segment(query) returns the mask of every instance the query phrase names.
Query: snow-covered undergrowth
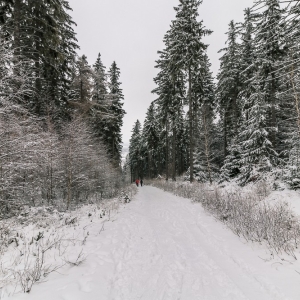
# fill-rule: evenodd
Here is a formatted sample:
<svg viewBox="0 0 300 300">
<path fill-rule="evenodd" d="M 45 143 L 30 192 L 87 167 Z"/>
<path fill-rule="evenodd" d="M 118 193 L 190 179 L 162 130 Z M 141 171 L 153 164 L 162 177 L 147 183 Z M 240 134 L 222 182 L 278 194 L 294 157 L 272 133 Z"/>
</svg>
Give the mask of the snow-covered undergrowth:
<svg viewBox="0 0 300 300">
<path fill-rule="evenodd" d="M 231 185 L 221 187 L 217 185 L 213 185 L 196 183 L 192 184 L 185 182 L 166 182 L 162 180 L 156 180 L 151 183 L 157 187 L 182 197 L 192 199 L 193 201 L 202 203 L 203 207 L 213 214 L 217 218 L 228 226 L 233 232 L 249 241 L 263 243 L 267 245 L 272 253 L 280 254 L 284 252 L 295 257 L 295 252 L 300 242 L 300 220 L 297 214 L 291 208 L 287 202 L 279 200 L 273 203 L 269 201 L 265 201 L 266 197 L 270 195 L 272 188 L 267 182 L 262 182 L 243 188 Z"/>
<path fill-rule="evenodd" d="M 137 190 L 133 184 L 117 198 L 79 207 L 72 211 L 60 212 L 52 207 L 28 208 L 18 216 L 5 220 L 0 220 L 0 295 L 10 295 L 21 291 L 26 293 L 30 292 L 34 284 L 44 282 L 50 273 L 57 272 L 64 266 L 79 266 L 85 259 L 87 253 L 85 253 L 85 244 L 89 236 L 89 227 L 96 222 L 100 223 L 99 236 L 104 229 L 105 223 L 111 221 L 118 212 L 120 205 L 128 203 Z"/>
</svg>

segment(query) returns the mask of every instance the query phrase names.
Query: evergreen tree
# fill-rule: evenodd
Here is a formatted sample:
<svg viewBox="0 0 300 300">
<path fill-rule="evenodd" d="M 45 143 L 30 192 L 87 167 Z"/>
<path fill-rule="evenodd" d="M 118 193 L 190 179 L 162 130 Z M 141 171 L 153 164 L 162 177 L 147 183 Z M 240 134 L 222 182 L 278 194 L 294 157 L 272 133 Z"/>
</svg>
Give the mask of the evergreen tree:
<svg viewBox="0 0 300 300">
<path fill-rule="evenodd" d="M 278 155 L 274 149 L 269 137 L 267 119 L 267 111 L 268 107 L 266 103 L 266 93 L 261 87 L 260 77 L 257 75 L 252 82 L 252 95 L 250 96 L 250 100 L 253 104 L 247 111 L 249 117 L 244 126 L 239 138 L 242 141 L 240 145 L 241 161 L 240 159 L 241 175 L 238 177 L 242 184 L 244 184 L 250 181 L 256 180 L 265 172 L 269 172 L 276 164 Z"/>
<path fill-rule="evenodd" d="M 35 93 L 26 99 L 29 107 L 39 115 L 45 115 L 51 105 L 60 110 L 60 113 L 66 114 L 66 106 L 70 84 L 71 71 L 76 50 L 78 48 L 73 27 L 74 23 L 68 13 L 71 9 L 67 1 L 61 0 L 43 0 L 39 1 L 33 0 L 3 0 L 0 7 L 1 21 L 6 31 L 13 39 L 13 46 L 15 54 L 14 62 L 17 64 L 19 58 L 24 57 L 34 62 L 34 72 L 31 76 L 35 78 L 33 84 L 35 88 Z"/>
<path fill-rule="evenodd" d="M 132 182 L 137 178 L 141 178 L 141 167 L 142 169 L 141 163 L 141 159 L 140 155 L 141 149 L 141 124 L 139 120 L 137 120 L 134 125 L 132 132 L 132 135 L 130 141 L 129 151 L 129 155 L 131 171 L 131 182 Z"/>
<path fill-rule="evenodd" d="M 107 80 L 105 72 L 105 67 L 102 62 L 101 58 L 101 54 L 99 53 L 96 61 L 93 67 L 94 72 L 93 73 L 93 99 L 97 101 L 98 102 L 104 101 L 106 97 L 107 93 Z"/>
<path fill-rule="evenodd" d="M 105 125 L 103 135 L 103 139 L 110 154 L 113 159 L 117 165 L 120 165 L 121 160 L 122 144 L 121 128 L 122 128 L 125 112 L 123 108 L 123 102 L 124 98 L 121 87 L 120 77 L 120 70 L 117 66 L 116 62 L 113 62 L 109 71 L 109 95 L 111 103 L 109 109 L 109 117 L 105 121 Z"/>
<path fill-rule="evenodd" d="M 198 98 L 197 93 L 193 93 L 193 87 L 195 92 L 194 84 L 197 82 L 195 79 L 198 67 L 203 59 L 205 50 L 206 50 L 207 46 L 202 40 L 205 35 L 208 35 L 212 32 L 204 28 L 202 21 L 198 22 L 197 18 L 199 15 L 198 10 L 202 1 L 196 0 L 180 0 L 180 4 L 175 9 L 176 13 L 176 17 L 172 24 L 170 29 L 167 34 L 168 38 L 168 42 L 167 46 L 169 59 L 170 59 L 171 73 L 175 73 L 179 70 L 184 70 L 187 75 L 188 91 L 189 119 L 189 133 L 190 171 L 190 181 L 193 182 L 193 173 L 194 161 L 193 157 L 194 147 L 194 113 L 193 108 Z"/>
<path fill-rule="evenodd" d="M 154 102 L 153 101 L 148 109 L 144 123 L 142 137 L 144 141 L 147 151 L 146 156 L 147 154 L 148 176 L 150 178 L 152 178 L 158 175 L 158 170 L 157 166 L 158 162 L 158 153 L 157 153 L 159 145 L 159 131 L 158 133 L 159 128 L 155 106 Z"/>
<path fill-rule="evenodd" d="M 238 33 L 236 25 L 232 20 L 229 25 L 227 47 L 219 51 L 225 52 L 221 58 L 220 72 L 217 77 L 218 81 L 217 90 L 217 97 L 220 116 L 223 122 L 223 140 L 224 158 L 229 154 L 228 147 L 232 145 L 233 137 L 237 136 L 238 132 L 239 123 L 241 115 L 241 103 L 239 103 L 238 98 L 241 84 L 240 77 L 241 70 L 240 59 L 240 46 L 237 41 L 238 37 Z"/>
<path fill-rule="evenodd" d="M 280 74 L 285 74 L 280 76 L 281 86 L 280 88 L 282 92 L 279 95 L 279 108 L 282 117 L 281 120 L 282 130 L 278 133 L 279 145 L 281 152 L 281 156 L 286 164 L 281 166 L 285 171 L 284 179 L 293 189 L 300 189 L 300 161 L 299 157 L 300 151 L 300 126 L 299 81 L 299 66 L 300 51 L 299 44 L 300 35 L 299 32 L 299 21 L 300 3 L 297 1 L 290 1 L 292 5 L 288 6 L 288 8 L 286 19 L 287 21 L 283 23 L 285 31 L 285 39 L 287 51 L 282 64 L 280 67 Z"/>
<path fill-rule="evenodd" d="M 250 9 L 246 9 L 244 22 L 239 28 L 231 21 L 230 26 L 227 53 L 223 56 L 224 68 L 219 74 L 220 78 L 218 83 L 221 114 L 223 113 L 223 132 L 228 135 L 224 137 L 224 153 L 225 155 L 223 164 L 221 170 L 221 181 L 229 180 L 240 174 L 240 141 L 237 135 L 240 131 L 241 126 L 248 120 L 248 114 L 249 108 L 253 105 L 250 101 L 250 97 L 253 91 L 250 88 L 249 83 L 253 76 L 254 67 L 253 64 L 254 58 L 253 32 L 254 28 L 253 23 L 255 19 L 256 15 L 251 14 Z M 240 46 L 237 42 L 238 31 L 241 31 L 241 43 Z M 224 102 L 226 98 L 230 101 L 228 103 Z M 227 86 L 226 81 L 228 80 L 230 84 Z M 236 120 L 237 115 L 240 117 Z"/>
<path fill-rule="evenodd" d="M 92 88 L 92 95 L 91 118 L 92 128 L 95 133 L 99 138 L 103 138 L 106 131 L 105 128 L 107 120 L 108 120 L 114 116 L 110 110 L 112 102 L 108 93 L 108 85 L 107 76 L 105 72 L 105 67 L 102 62 L 100 53 L 99 53 L 96 61 L 93 66 L 92 81 L 93 90 Z"/>
<path fill-rule="evenodd" d="M 71 99 L 80 103 L 82 108 L 85 113 L 88 113 L 90 108 L 90 103 L 92 96 L 92 70 L 88 63 L 87 58 L 84 54 L 82 57 L 78 57 L 76 61 L 75 66 L 73 73 L 73 77 L 71 89 L 72 89 L 71 93 Z"/>
<path fill-rule="evenodd" d="M 165 163 L 166 180 L 170 179 L 169 178 L 169 166 L 170 148 L 169 144 L 170 118 L 172 105 L 173 95 L 173 87 L 171 78 L 170 63 L 168 57 L 168 53 L 165 51 L 159 51 L 160 57 L 156 62 L 157 63 L 156 68 L 159 68 L 160 70 L 154 81 L 158 87 L 151 92 L 158 94 L 156 101 L 158 112 L 158 117 L 163 128 L 160 135 L 161 146 L 161 150 L 163 151 L 160 155 L 160 160 L 161 164 Z M 165 151 L 162 150 L 165 149 Z"/>
<path fill-rule="evenodd" d="M 261 0 L 260 2 L 263 6 L 263 10 L 259 15 L 256 26 L 256 34 L 254 39 L 255 49 L 255 62 L 254 60 L 255 69 L 259 71 L 260 84 L 266 98 L 265 101 L 268 107 L 267 112 L 268 131 L 270 135 L 270 140 L 276 150 L 277 149 L 278 143 L 277 134 L 281 129 L 278 123 L 278 100 L 277 93 L 281 91 L 279 89 L 280 85 L 278 75 L 278 67 L 284 56 L 284 50 L 282 47 L 282 42 L 284 39 L 284 31 L 281 24 L 283 11 L 280 7 L 279 0 Z"/>
<path fill-rule="evenodd" d="M 253 63 L 255 60 L 255 50 L 253 38 L 254 30 L 254 25 L 253 23 L 256 19 L 257 15 L 251 13 L 251 11 L 248 7 L 244 12 L 244 22 L 241 26 L 241 35 L 240 56 L 239 54 L 240 60 L 240 86 L 239 101 L 241 105 L 243 112 L 251 103 L 246 103 L 249 98 L 251 94 L 251 90 L 249 87 L 249 81 L 253 78 L 255 69 L 254 68 Z M 247 116 L 242 113 L 242 118 L 247 118 Z"/>
<path fill-rule="evenodd" d="M 176 120 L 177 132 L 177 136 L 176 140 L 177 144 L 177 161 L 179 174 L 181 175 L 188 169 L 189 165 L 189 134 L 188 136 L 189 130 L 189 124 L 188 120 L 184 117 L 184 112 L 180 113 L 182 114 L 178 114 L 178 116 Z"/>
<path fill-rule="evenodd" d="M 210 71 L 210 67 L 211 65 L 206 54 L 203 66 L 200 72 L 202 78 L 201 82 L 203 87 L 201 87 L 202 91 L 200 107 L 197 111 L 198 113 L 198 118 L 196 134 L 197 139 L 196 148 L 195 162 L 195 167 L 194 171 L 195 177 L 198 181 L 208 181 L 212 184 L 216 170 L 215 163 L 215 155 L 213 147 L 214 141 L 215 131 L 215 127 L 213 123 L 215 118 L 215 89 L 213 81 L 212 73 Z"/>
</svg>

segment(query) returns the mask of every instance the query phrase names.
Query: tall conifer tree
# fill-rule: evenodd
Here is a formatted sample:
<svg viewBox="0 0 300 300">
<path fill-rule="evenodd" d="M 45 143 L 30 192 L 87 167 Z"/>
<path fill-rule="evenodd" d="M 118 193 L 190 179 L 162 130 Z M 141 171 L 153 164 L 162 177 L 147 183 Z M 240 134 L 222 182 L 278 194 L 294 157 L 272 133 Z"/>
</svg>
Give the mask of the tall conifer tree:
<svg viewBox="0 0 300 300">
<path fill-rule="evenodd" d="M 203 41 L 203 36 L 211 34 L 210 30 L 205 29 L 203 22 L 197 20 L 199 13 L 198 14 L 199 7 L 202 2 L 201 0 L 180 0 L 180 4 L 175 9 L 176 13 L 176 17 L 172 24 L 168 34 L 169 38 L 168 43 L 168 54 L 170 58 L 170 64 L 172 69 L 172 73 L 176 73 L 177 70 L 184 70 L 187 75 L 188 92 L 187 97 L 189 108 L 189 135 L 190 177 L 190 181 L 193 182 L 193 175 L 194 161 L 193 157 L 194 149 L 194 121 L 195 113 L 193 109 L 198 98 L 198 96 L 194 87 L 197 69 L 203 60 L 205 51 L 207 49 L 207 45 Z"/>
<path fill-rule="evenodd" d="M 140 121 L 138 120 L 137 120 L 134 125 L 132 131 L 129 148 L 129 158 L 131 170 L 131 181 L 132 181 L 138 178 L 141 178 L 142 174 L 141 173 L 142 166 L 141 165 L 141 134 L 142 130 Z"/>
<path fill-rule="evenodd" d="M 219 51 L 221 52 L 225 52 L 221 58 L 220 71 L 217 77 L 218 81 L 217 90 L 218 105 L 221 118 L 223 122 L 224 158 L 229 154 L 228 148 L 232 146 L 233 138 L 237 136 L 240 118 L 241 116 L 241 105 L 238 100 L 238 96 L 240 91 L 240 87 L 241 83 L 240 78 L 241 69 L 240 62 L 240 46 L 237 41 L 238 37 L 238 33 L 236 25 L 232 20 L 229 25 L 227 44 L 227 47 Z"/>
<path fill-rule="evenodd" d="M 110 117 L 106 119 L 105 129 L 104 136 L 104 140 L 110 154 L 117 165 L 119 165 L 121 161 L 122 143 L 121 129 L 123 124 L 123 120 L 125 113 L 123 106 L 123 102 L 124 98 L 123 93 L 121 88 L 120 75 L 120 70 L 117 66 L 116 62 L 113 62 L 111 66 L 108 74 L 109 78 L 109 92 L 111 103 L 109 110 Z"/>
</svg>

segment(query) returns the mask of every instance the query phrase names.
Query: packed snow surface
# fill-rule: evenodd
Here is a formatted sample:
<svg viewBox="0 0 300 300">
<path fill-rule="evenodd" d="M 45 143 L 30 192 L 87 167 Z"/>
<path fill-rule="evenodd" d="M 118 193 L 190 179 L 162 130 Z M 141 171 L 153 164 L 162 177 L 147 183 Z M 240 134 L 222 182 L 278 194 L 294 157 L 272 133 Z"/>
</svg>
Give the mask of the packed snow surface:
<svg viewBox="0 0 300 300">
<path fill-rule="evenodd" d="M 101 219 L 91 224 L 89 230 L 89 237 L 84 248 L 87 258 L 80 266 L 64 267 L 57 273 L 50 274 L 46 282 L 34 286 L 30 294 L 18 294 L 8 299 L 51 300 L 139 300 L 244 300 L 275 300 L 300 299 L 300 264 L 289 256 L 273 257 L 264 246 L 247 243 L 236 236 L 222 224 L 203 210 L 200 204 L 194 204 L 189 200 L 178 197 L 149 186 L 143 186 L 130 204 L 126 206 L 110 221 L 105 222 L 104 227 Z"/>
</svg>

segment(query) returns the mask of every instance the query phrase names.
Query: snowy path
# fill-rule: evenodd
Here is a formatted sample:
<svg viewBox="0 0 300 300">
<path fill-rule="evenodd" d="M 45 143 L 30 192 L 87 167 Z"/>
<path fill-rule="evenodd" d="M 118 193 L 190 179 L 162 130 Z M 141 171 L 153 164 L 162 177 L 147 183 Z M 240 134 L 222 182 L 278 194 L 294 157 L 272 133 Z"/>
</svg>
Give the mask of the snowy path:
<svg viewBox="0 0 300 300">
<path fill-rule="evenodd" d="M 249 244 L 245 244 L 221 224 L 203 210 L 199 204 L 192 204 L 189 200 L 180 198 L 151 187 L 145 186 L 140 188 L 135 200 L 117 215 L 114 222 L 106 222 L 104 231 L 99 235 L 100 223 L 92 225 L 90 235 L 84 251 L 89 254 L 85 263 L 79 267 L 74 267 L 64 271 L 68 276 L 58 274 L 50 277 L 49 281 L 35 287 L 30 295 L 18 295 L 12 299 L 49 300 L 97 300 L 216 300 L 275 300 L 300 299 L 300 275 L 295 272 L 297 265 L 274 261 L 266 262 L 259 257 L 268 258 L 268 254 L 260 249 L 255 249 Z"/>
</svg>

